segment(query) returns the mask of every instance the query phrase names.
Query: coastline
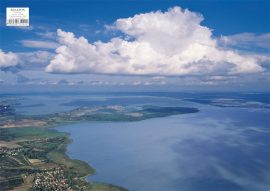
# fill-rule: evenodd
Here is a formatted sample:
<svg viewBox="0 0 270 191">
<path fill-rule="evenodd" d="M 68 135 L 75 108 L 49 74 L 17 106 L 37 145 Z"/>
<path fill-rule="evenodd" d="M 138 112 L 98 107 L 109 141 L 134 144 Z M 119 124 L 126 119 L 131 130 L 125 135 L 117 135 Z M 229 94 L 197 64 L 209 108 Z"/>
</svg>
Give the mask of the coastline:
<svg viewBox="0 0 270 191">
<path fill-rule="evenodd" d="M 0 129 L 1 133 L 5 134 L 7 138 L 3 143 L 10 142 L 15 143 L 19 145 L 25 141 L 32 142 L 38 140 L 45 140 L 49 141 L 57 138 L 57 146 L 50 151 L 46 153 L 42 164 L 35 166 L 32 170 L 36 169 L 38 172 L 43 171 L 51 169 L 59 168 L 63 168 L 68 177 L 73 177 L 71 178 L 76 180 L 73 182 L 81 187 L 85 190 L 90 190 L 101 191 L 105 190 L 114 191 L 127 191 L 127 189 L 116 185 L 109 184 L 103 183 L 99 183 L 91 182 L 87 181 L 87 177 L 95 174 L 96 170 L 87 163 L 81 160 L 76 159 L 72 159 L 66 154 L 67 147 L 72 141 L 69 134 L 64 132 L 61 132 L 56 129 L 60 125 L 56 125 L 53 130 L 52 127 L 40 128 L 35 128 L 31 127 L 25 128 L 18 128 Z M 30 185 L 20 184 L 12 187 L 13 190 L 20 189 L 22 185 L 26 187 L 31 190 Z M 25 179 L 30 179 L 34 180 L 34 177 L 24 178 Z M 41 149 L 36 147 L 35 149 Z"/>
<path fill-rule="evenodd" d="M 28 116 L 12 114 L 5 116 L 1 116 L 0 131 L 0 141 L 4 141 L 3 159 L 6 164 L 0 166 L 1 173 L 5 173 L 4 186 L 13 189 L 24 184 L 28 181 L 28 188 L 34 190 L 40 189 L 45 185 L 55 190 L 55 184 L 63 190 L 68 189 L 75 190 L 116 191 L 127 191 L 127 189 L 119 186 L 105 183 L 87 182 L 86 177 L 95 174 L 95 169 L 85 162 L 80 160 L 70 158 L 66 153 L 67 147 L 72 141 L 68 133 L 58 131 L 56 128 L 68 124 L 76 124 L 88 121 L 139 121 L 152 118 L 191 113 L 200 111 L 195 108 L 173 107 L 157 107 L 149 106 L 125 111 L 122 107 L 114 106 L 105 106 L 107 107 L 91 108 L 85 107 L 76 109 L 68 112 L 36 116 Z M 21 169 L 13 175 L 14 168 L 12 167 L 14 162 L 19 166 L 14 169 Z M 8 147 L 10 144 L 16 145 L 16 148 Z M 14 181 L 9 181 L 10 177 L 14 177 Z M 33 182 L 32 186 L 29 182 Z"/>
<path fill-rule="evenodd" d="M 80 177 L 82 178 L 88 183 L 92 190 L 101 190 L 106 189 L 104 190 L 119 191 L 128 191 L 128 189 L 116 185 L 100 182 L 92 182 L 87 180 L 87 177 L 90 176 L 94 175 L 96 173 L 96 169 L 86 162 L 78 159 L 71 159 L 66 153 L 68 145 L 72 143 L 73 140 L 70 138 L 70 134 L 65 132 L 64 131 L 65 136 L 69 139 L 61 145 L 60 144 L 60 148 L 53 152 L 48 155 L 54 162 L 58 163 L 63 164 L 63 160 L 65 164 L 70 163 L 70 167 L 74 167 L 76 172 L 80 174 L 81 173 Z M 53 128 L 58 132 L 61 132 L 55 128 L 57 128 L 61 127 L 57 125 Z"/>
</svg>

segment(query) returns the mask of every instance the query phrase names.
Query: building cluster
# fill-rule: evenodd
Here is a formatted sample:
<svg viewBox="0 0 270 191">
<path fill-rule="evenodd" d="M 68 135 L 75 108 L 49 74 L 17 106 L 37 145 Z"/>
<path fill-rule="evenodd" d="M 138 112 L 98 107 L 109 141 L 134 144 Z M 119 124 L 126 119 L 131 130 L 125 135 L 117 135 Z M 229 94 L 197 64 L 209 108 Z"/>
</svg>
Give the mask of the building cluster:
<svg viewBox="0 0 270 191">
<path fill-rule="evenodd" d="M 69 183 L 68 179 L 64 176 L 64 170 L 60 168 L 55 168 L 53 169 L 44 171 L 36 174 L 33 187 L 35 191 L 36 190 L 51 190 L 58 191 L 67 190 L 71 191 L 72 190 L 69 184 Z"/>
<path fill-rule="evenodd" d="M 0 156 L 3 157 L 6 155 L 10 155 L 12 156 L 16 155 L 20 152 L 21 152 L 23 148 L 19 147 L 15 148 L 4 147 L 0 147 Z"/>
</svg>

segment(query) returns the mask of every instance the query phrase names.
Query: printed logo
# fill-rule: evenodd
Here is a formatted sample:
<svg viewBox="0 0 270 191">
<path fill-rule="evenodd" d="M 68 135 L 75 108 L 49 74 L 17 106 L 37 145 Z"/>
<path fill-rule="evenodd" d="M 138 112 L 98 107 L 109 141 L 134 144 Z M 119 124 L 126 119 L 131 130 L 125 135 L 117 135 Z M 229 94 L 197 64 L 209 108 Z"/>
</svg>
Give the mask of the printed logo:
<svg viewBox="0 0 270 191">
<path fill-rule="evenodd" d="M 29 26 L 29 8 L 27 7 L 10 7 L 6 8 L 6 26 Z"/>
</svg>

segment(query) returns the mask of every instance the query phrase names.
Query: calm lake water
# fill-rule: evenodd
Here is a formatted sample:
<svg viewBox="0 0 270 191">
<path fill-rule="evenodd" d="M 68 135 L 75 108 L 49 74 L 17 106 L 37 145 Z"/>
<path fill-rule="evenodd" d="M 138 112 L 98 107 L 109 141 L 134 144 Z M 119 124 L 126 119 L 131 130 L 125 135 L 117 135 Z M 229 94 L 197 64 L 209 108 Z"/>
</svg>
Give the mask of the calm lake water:
<svg viewBox="0 0 270 191">
<path fill-rule="evenodd" d="M 96 175 L 87 178 L 92 181 L 111 183 L 125 187 L 132 191 L 256 191 L 270 191 L 270 112 L 266 109 L 223 108 L 194 104 L 201 109 L 199 113 L 172 116 L 168 117 L 151 119 L 137 122 L 92 122 L 63 126 L 56 129 L 70 133 L 73 141 L 68 147 L 67 154 L 72 158 L 79 159 L 87 162 L 97 170 Z M 167 100 L 153 102 L 163 105 L 176 105 L 195 106 L 189 102 Z M 77 104 L 84 103 L 76 101 Z"/>
</svg>

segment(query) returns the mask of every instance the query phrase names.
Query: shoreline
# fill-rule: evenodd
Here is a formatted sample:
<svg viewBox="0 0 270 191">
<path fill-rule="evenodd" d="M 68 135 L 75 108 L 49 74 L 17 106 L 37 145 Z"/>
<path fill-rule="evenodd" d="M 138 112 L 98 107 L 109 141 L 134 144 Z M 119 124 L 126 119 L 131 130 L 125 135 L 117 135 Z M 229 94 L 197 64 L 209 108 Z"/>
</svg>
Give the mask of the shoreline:
<svg viewBox="0 0 270 191">
<path fill-rule="evenodd" d="M 11 188 L 15 188 L 19 186 L 25 185 L 25 182 L 34 182 L 29 189 L 37 188 L 38 189 L 45 185 L 52 188 L 56 185 L 64 190 L 68 188 L 79 190 L 112 191 L 127 191 L 127 189 L 116 185 L 97 182 L 93 182 L 86 180 L 88 176 L 94 175 L 96 171 L 89 163 L 76 159 L 71 159 L 66 153 L 68 145 L 73 141 L 70 137 L 70 134 L 66 132 L 60 132 L 57 128 L 66 125 L 82 123 L 82 122 L 99 121 L 121 122 L 128 121 L 141 121 L 147 119 L 192 113 L 200 111 L 196 108 L 176 107 L 167 107 L 145 106 L 126 111 L 122 106 L 105 106 L 93 108 L 85 107 L 79 108 L 66 112 L 46 115 L 32 116 L 28 116 L 12 114 L 5 116 L 1 116 L 0 125 L 0 141 L 5 140 L 7 146 L 9 143 L 18 145 L 18 149 L 9 148 L 5 149 L 3 153 L 5 165 L 1 165 L 0 172 L 5 174 L 4 185 Z M 23 169 L 14 174 L 11 169 L 14 162 L 17 163 L 19 169 Z M 9 181 L 10 177 L 15 177 L 15 181 Z"/>
<path fill-rule="evenodd" d="M 91 165 L 84 161 L 77 159 L 71 159 L 66 153 L 68 145 L 74 141 L 70 138 L 70 134 L 66 132 L 62 132 L 56 129 L 60 126 L 58 125 L 52 127 L 38 128 L 29 127 L 27 128 L 16 128 L 0 129 L 0 130 L 4 131 L 6 135 L 12 137 L 12 139 L 2 141 L 5 143 L 9 142 L 20 145 L 26 141 L 31 142 L 38 140 L 42 140 L 47 139 L 45 140 L 59 139 L 57 146 L 45 155 L 44 160 L 47 162 L 42 163 L 41 167 L 42 171 L 46 171 L 57 168 L 63 168 L 68 175 L 76 179 L 79 185 L 83 185 L 84 190 L 92 190 L 101 191 L 105 190 L 114 191 L 127 191 L 128 189 L 116 185 L 99 182 L 92 182 L 87 180 L 87 177 L 95 174 L 96 171 Z M 20 187 L 27 186 L 24 184 L 20 184 L 11 188 L 15 190 Z M 33 132 L 27 135 L 22 134 L 23 131 Z M 45 170 L 43 167 L 53 166 Z M 32 189 L 29 186 L 28 189 Z M 37 170 L 37 167 L 34 168 Z M 23 174 L 20 176 L 24 176 Z"/>
<path fill-rule="evenodd" d="M 84 168 L 83 169 L 85 170 L 85 168 L 87 169 L 88 173 L 81 177 L 85 180 L 83 181 L 85 181 L 92 186 L 95 187 L 99 186 L 100 187 L 108 187 L 106 186 L 112 187 L 109 189 L 116 188 L 114 189 L 119 189 L 119 191 L 127 191 L 129 190 L 125 188 L 120 186 L 108 183 L 102 182 L 92 182 L 88 180 L 87 181 L 87 177 L 94 175 L 96 173 L 96 169 L 91 166 L 91 165 L 84 161 L 79 159 L 71 159 L 67 154 L 67 149 L 68 145 L 72 143 L 73 141 L 74 140 L 70 138 L 70 133 L 65 132 L 57 130 L 58 127 L 63 126 L 63 124 L 59 125 L 58 125 L 54 127 L 50 127 L 52 128 L 54 128 L 54 130 L 58 132 L 63 133 L 67 136 L 68 140 L 63 146 L 63 158 L 67 158 L 66 159 L 75 163 L 79 163 L 79 166 L 77 167 L 81 167 L 80 169 Z M 77 123 L 72 123 L 75 124 Z M 49 129 L 47 130 L 50 130 L 50 128 Z M 78 123 L 80 123 L 79 121 Z"/>
</svg>

